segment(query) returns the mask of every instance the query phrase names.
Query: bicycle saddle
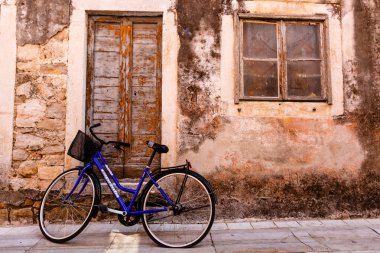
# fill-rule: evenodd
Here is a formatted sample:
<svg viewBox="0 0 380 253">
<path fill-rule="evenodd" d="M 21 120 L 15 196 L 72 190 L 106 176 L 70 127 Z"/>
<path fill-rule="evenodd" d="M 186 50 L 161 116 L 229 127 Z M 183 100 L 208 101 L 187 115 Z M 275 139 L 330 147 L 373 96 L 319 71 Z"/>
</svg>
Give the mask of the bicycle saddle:
<svg viewBox="0 0 380 253">
<path fill-rule="evenodd" d="M 153 149 L 157 152 L 161 154 L 162 153 L 166 153 L 170 150 L 169 149 L 166 145 L 162 145 L 154 142 L 152 141 L 146 141 L 147 146 Z"/>
</svg>

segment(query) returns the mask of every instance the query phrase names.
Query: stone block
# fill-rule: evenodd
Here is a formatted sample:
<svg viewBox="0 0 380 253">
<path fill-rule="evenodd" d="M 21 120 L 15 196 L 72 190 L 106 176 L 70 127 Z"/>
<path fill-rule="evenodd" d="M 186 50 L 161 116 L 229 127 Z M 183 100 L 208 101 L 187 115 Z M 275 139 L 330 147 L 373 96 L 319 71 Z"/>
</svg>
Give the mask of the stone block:
<svg viewBox="0 0 380 253">
<path fill-rule="evenodd" d="M 9 216 L 12 225 L 13 224 L 29 224 L 33 223 L 33 213 L 31 207 L 26 207 L 28 208 L 15 209 L 11 209 Z"/>
<path fill-rule="evenodd" d="M 33 93 L 32 88 L 31 82 L 27 82 L 23 84 L 21 84 L 21 85 L 17 87 L 16 91 L 16 95 L 21 96 L 25 96 L 26 98 L 30 98 L 32 94 Z"/>
<path fill-rule="evenodd" d="M 46 179 L 48 180 L 43 179 L 39 179 L 41 180 L 38 180 L 38 189 L 43 190 L 41 191 L 45 191 L 48 187 L 52 181 L 52 179 Z"/>
<path fill-rule="evenodd" d="M 37 170 L 37 165 L 35 161 L 25 161 L 23 162 L 22 162 L 17 170 L 18 173 L 23 177 L 29 178 L 37 173 L 38 169 Z"/>
<path fill-rule="evenodd" d="M 4 225 L 9 223 L 8 216 L 8 209 L 0 209 L 0 225 Z"/>
<path fill-rule="evenodd" d="M 32 150 L 38 150 L 42 148 L 44 144 L 44 139 L 30 134 L 16 134 L 15 148 L 23 148 L 27 149 L 28 148 Z"/>
<path fill-rule="evenodd" d="M 55 96 L 57 94 L 54 91 L 53 87 L 49 84 L 48 83 L 44 83 L 42 82 L 37 85 L 38 94 L 47 99 L 49 99 Z"/>
<path fill-rule="evenodd" d="M 38 62 L 36 61 L 31 61 L 23 62 L 19 61 L 16 66 L 17 68 L 17 73 L 24 72 L 38 72 L 40 70 L 40 66 Z"/>
<path fill-rule="evenodd" d="M 38 168 L 38 175 L 39 179 L 51 180 L 58 176 L 59 174 L 63 172 L 63 166 L 43 166 Z"/>
<path fill-rule="evenodd" d="M 53 63 L 51 64 L 42 64 L 40 70 L 42 74 L 51 75 L 66 75 L 67 73 L 67 65 L 64 63 Z"/>
<path fill-rule="evenodd" d="M 62 154 L 58 155 L 45 155 L 42 161 L 41 162 L 49 166 L 63 166 L 64 164 L 64 155 Z"/>
<path fill-rule="evenodd" d="M 15 191 L 19 191 L 25 189 L 33 189 L 37 188 L 37 182 L 38 184 L 37 178 L 33 177 L 34 178 L 25 178 L 13 177 L 15 178 L 11 178 L 9 182 L 10 187 Z M 23 199 L 22 200 L 23 202 Z"/>
<path fill-rule="evenodd" d="M 67 80 L 67 76 L 65 75 L 46 75 L 48 76 L 43 76 L 42 79 L 41 83 L 48 84 L 48 85 L 52 85 L 52 87 L 57 88 L 65 88 L 66 86 Z"/>
<path fill-rule="evenodd" d="M 50 154 L 63 153 L 65 149 L 63 145 L 56 145 L 52 146 L 44 147 L 41 152 L 43 154 Z"/>
<path fill-rule="evenodd" d="M 44 101 L 37 99 L 29 99 L 31 100 L 26 100 L 25 103 L 21 104 L 17 106 L 16 122 L 16 126 L 21 127 L 31 127 L 35 125 L 35 123 L 42 119 L 44 116 L 46 108 L 46 105 Z"/>
<path fill-rule="evenodd" d="M 64 103 L 55 103 L 47 107 L 46 116 L 48 118 L 64 119 L 65 117 L 66 112 L 66 108 Z"/>
<path fill-rule="evenodd" d="M 34 201 L 28 198 L 26 198 L 23 204 L 23 206 L 33 206 L 34 202 Z"/>
<path fill-rule="evenodd" d="M 41 205 L 41 201 L 36 201 L 33 205 L 33 207 L 39 209 Z"/>
<path fill-rule="evenodd" d="M 28 157 L 28 152 L 24 151 L 26 150 L 20 149 L 16 149 L 14 150 L 13 151 L 13 160 L 18 161 L 23 161 L 27 159 Z"/>
<path fill-rule="evenodd" d="M 34 45 L 29 44 L 22 46 L 18 46 L 17 51 L 17 60 L 22 62 L 35 60 L 38 59 L 40 46 L 38 45 Z"/>
<path fill-rule="evenodd" d="M 51 39 L 50 41 L 41 48 L 40 55 L 40 60 L 43 62 L 51 62 L 53 59 L 55 62 L 60 61 L 58 62 L 63 62 L 67 61 L 67 57 L 68 47 L 67 39 L 65 40 L 61 40 Z"/>
<path fill-rule="evenodd" d="M 52 130 L 60 130 L 64 126 L 64 122 L 63 124 L 62 120 L 56 119 L 52 119 L 44 118 L 46 119 L 41 119 L 43 120 L 37 123 L 37 127 L 41 129 Z"/>
<path fill-rule="evenodd" d="M 23 204 L 25 197 L 25 195 L 19 192 L 15 191 L 0 191 L 0 201 L 3 205 L 6 204 L 10 204 L 14 206 L 20 206 Z"/>
</svg>

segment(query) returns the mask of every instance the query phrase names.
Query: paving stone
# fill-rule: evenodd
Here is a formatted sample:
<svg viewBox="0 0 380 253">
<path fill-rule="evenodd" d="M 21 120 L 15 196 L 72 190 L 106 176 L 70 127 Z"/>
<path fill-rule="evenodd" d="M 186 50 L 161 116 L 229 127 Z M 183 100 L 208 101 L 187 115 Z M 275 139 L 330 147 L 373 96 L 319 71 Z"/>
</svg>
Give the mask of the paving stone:
<svg viewBox="0 0 380 253">
<path fill-rule="evenodd" d="M 97 248 L 75 247 L 63 247 L 61 248 L 54 248 L 54 253 L 102 253 L 106 252 L 106 249 L 101 248 Z M 52 250 L 51 248 L 43 249 L 33 249 L 33 248 L 27 251 L 29 253 L 42 253 L 46 252 L 47 253 L 52 252 Z"/>
<path fill-rule="evenodd" d="M 114 229 L 116 224 L 98 223 L 90 223 L 85 229 L 82 233 L 85 234 L 90 234 L 107 233 L 105 234 L 111 233 L 113 229 Z"/>
<path fill-rule="evenodd" d="M 163 248 L 155 246 L 150 247 L 130 248 L 120 248 L 116 249 L 112 248 L 106 251 L 108 253 L 142 253 L 146 252 L 153 253 L 151 252 L 158 253 L 174 252 L 179 253 L 177 252 L 184 253 L 215 253 L 215 249 L 211 246 L 201 247 L 198 246 L 194 248 L 181 248 L 180 250 L 176 249 Z"/>
<path fill-rule="evenodd" d="M 139 233 L 127 234 L 120 233 L 116 234 L 109 248 L 111 249 L 126 248 L 131 248 L 144 247 L 153 246 L 156 244 L 144 233 Z"/>
<path fill-rule="evenodd" d="M 273 243 L 269 242 L 267 243 L 244 243 L 225 245 L 216 245 L 215 247 L 217 253 L 222 253 L 245 252 L 249 253 L 253 252 L 257 253 L 264 252 L 304 252 L 312 250 L 307 246 L 302 243 L 298 242 L 292 243 Z"/>
<path fill-rule="evenodd" d="M 321 221 L 315 220 L 308 220 L 306 221 L 298 221 L 299 224 L 303 227 L 316 227 L 321 226 L 323 225 Z"/>
<path fill-rule="evenodd" d="M 378 252 L 380 251 L 376 250 L 360 251 L 362 250 L 358 251 L 350 251 L 350 253 L 380 253 Z"/>
<path fill-rule="evenodd" d="M 39 225 L 31 225 L 27 226 L 18 226 L 8 227 L 13 229 L 7 232 L 7 235 L 21 235 L 19 234 L 26 235 L 34 235 L 39 234 L 37 235 L 42 235 L 38 226 Z"/>
<path fill-rule="evenodd" d="M 371 224 L 378 225 L 380 225 L 380 219 L 366 219 L 367 222 Z"/>
<path fill-rule="evenodd" d="M 300 224 L 295 221 L 274 221 L 274 223 L 275 223 L 277 227 L 282 228 L 289 228 L 300 227 Z"/>
<path fill-rule="evenodd" d="M 272 228 L 277 228 L 277 226 L 273 223 L 275 222 L 269 221 L 262 221 L 258 222 L 251 222 L 252 227 L 255 229 Z"/>
<path fill-rule="evenodd" d="M 25 238 L 22 236 L 15 236 L 11 238 L 2 236 L 0 239 L 0 252 L 7 252 L 2 248 L 15 248 L 15 247 L 19 248 L 31 247 L 38 243 L 41 239 L 42 238 Z"/>
<path fill-rule="evenodd" d="M 367 220 L 363 219 L 355 219 L 351 220 L 342 220 L 347 224 L 353 226 L 369 226 L 370 224 Z"/>
<path fill-rule="evenodd" d="M 371 250 L 375 250 L 380 253 L 380 238 L 378 239 L 370 238 L 372 239 L 366 238 L 361 238 L 359 239 L 354 240 L 346 239 L 338 239 L 326 240 L 322 243 L 327 246 L 331 249 L 337 251 L 346 251 Z"/>
<path fill-rule="evenodd" d="M 340 226 L 345 226 L 347 225 L 344 221 L 340 220 L 320 220 L 324 227 L 325 226 L 329 226 L 333 227 Z"/>
<path fill-rule="evenodd" d="M 296 238 L 301 242 L 308 246 L 314 250 L 319 251 L 329 251 L 330 249 L 312 238 L 308 232 L 304 231 L 294 231 L 293 233 Z"/>
<path fill-rule="evenodd" d="M 240 223 L 227 223 L 228 230 L 229 229 L 233 230 L 242 229 L 253 229 L 253 226 L 252 228 L 251 223 L 247 222 L 242 222 Z"/>
<path fill-rule="evenodd" d="M 212 230 L 227 230 L 228 228 L 226 223 L 214 223 L 211 229 Z"/>
<path fill-rule="evenodd" d="M 1 252 L 8 253 L 20 253 L 29 252 L 29 247 L 24 247 L 26 248 L 20 247 L 16 247 L 18 248 L 0 248 Z"/>
<path fill-rule="evenodd" d="M 376 233 L 376 232 L 369 228 L 354 228 L 350 229 L 338 228 L 333 228 L 335 229 L 329 228 L 331 229 L 320 229 L 308 230 L 309 235 L 314 238 L 336 239 L 349 239 L 368 238 L 376 238 L 380 236 Z"/>
<path fill-rule="evenodd" d="M 136 226 L 131 226 L 127 227 L 121 224 L 115 224 L 115 226 L 113 228 L 111 232 L 116 233 L 132 233 L 137 232 L 138 227 Z"/>
<path fill-rule="evenodd" d="M 237 241 L 241 242 L 248 241 L 261 241 L 265 240 L 272 241 L 274 240 L 286 242 L 297 242 L 297 240 L 291 232 L 282 230 L 275 230 L 272 229 L 268 230 L 238 230 L 218 231 L 214 231 L 211 233 L 214 243 L 228 243 L 226 242 L 234 243 Z"/>
<path fill-rule="evenodd" d="M 49 241 L 45 239 L 40 240 L 34 247 L 34 249 L 49 248 L 62 248 L 81 247 L 102 248 L 106 249 L 110 246 L 115 236 L 115 235 L 111 233 L 112 234 L 88 234 L 84 235 L 82 234 L 71 240 L 65 243 L 61 244 L 54 243 Z"/>
<path fill-rule="evenodd" d="M 7 234 L 14 228 L 12 227 L 0 227 L 0 235 Z"/>
</svg>

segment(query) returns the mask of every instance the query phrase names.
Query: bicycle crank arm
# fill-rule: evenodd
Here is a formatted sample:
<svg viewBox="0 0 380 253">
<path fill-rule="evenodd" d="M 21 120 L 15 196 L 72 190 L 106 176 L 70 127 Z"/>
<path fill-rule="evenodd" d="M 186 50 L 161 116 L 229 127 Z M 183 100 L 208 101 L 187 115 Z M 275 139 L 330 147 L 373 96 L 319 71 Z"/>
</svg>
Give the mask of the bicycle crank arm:
<svg viewBox="0 0 380 253">
<path fill-rule="evenodd" d="M 103 205 L 99 205 L 99 208 L 102 213 L 106 213 L 107 212 L 116 214 L 124 216 L 128 215 L 127 214 L 127 212 L 119 210 L 113 209 Z"/>
</svg>

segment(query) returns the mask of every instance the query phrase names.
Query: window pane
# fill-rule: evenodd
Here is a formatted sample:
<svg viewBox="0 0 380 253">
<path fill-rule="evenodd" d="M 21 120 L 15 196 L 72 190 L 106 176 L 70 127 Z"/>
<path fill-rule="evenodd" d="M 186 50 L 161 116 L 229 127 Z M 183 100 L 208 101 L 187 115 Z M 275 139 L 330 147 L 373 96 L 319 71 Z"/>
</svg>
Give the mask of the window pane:
<svg viewBox="0 0 380 253">
<path fill-rule="evenodd" d="M 276 24 L 265 24 L 261 23 L 243 22 L 243 56 L 252 58 L 261 59 L 273 58 L 277 58 L 277 45 L 276 28 Z"/>
<path fill-rule="evenodd" d="M 287 55 L 287 59 L 306 59 L 315 58 L 320 59 L 320 41 L 319 24 L 286 24 L 286 33 Z"/>
<path fill-rule="evenodd" d="M 254 61 L 244 60 L 244 96 L 270 97 L 278 97 L 278 92 L 277 69 L 277 62 L 269 61 Z"/>
<path fill-rule="evenodd" d="M 293 97 L 295 96 L 309 98 L 311 99 L 316 98 L 321 98 L 322 94 L 321 87 L 321 80 L 320 61 L 297 61 L 293 62 L 287 62 L 287 78 L 288 96 Z"/>
</svg>

